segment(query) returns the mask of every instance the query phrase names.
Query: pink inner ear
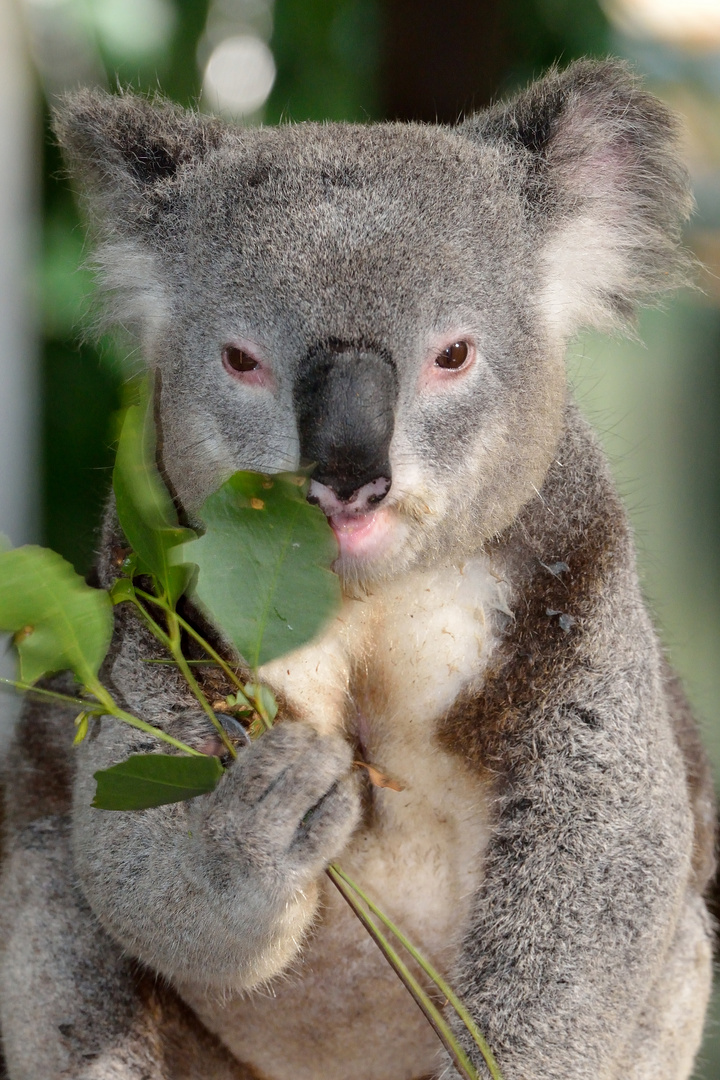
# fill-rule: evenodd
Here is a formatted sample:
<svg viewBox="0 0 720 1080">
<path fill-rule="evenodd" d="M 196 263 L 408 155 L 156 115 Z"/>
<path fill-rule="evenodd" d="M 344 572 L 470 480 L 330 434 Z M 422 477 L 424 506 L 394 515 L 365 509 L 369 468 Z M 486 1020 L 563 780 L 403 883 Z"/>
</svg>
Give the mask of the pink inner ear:
<svg viewBox="0 0 720 1080">
<path fill-rule="evenodd" d="M 549 155 L 560 183 L 579 195 L 591 198 L 606 198 L 623 203 L 628 192 L 628 183 L 637 164 L 638 150 L 633 144 L 631 123 L 622 116 L 615 118 L 602 113 L 600 103 L 579 102 L 563 120 L 553 138 Z"/>
</svg>

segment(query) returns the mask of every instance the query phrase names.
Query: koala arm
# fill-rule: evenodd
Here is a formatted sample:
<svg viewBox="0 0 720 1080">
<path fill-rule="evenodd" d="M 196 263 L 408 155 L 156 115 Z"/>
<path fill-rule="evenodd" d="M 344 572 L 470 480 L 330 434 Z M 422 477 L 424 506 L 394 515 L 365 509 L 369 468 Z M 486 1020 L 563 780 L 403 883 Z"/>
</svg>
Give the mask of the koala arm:
<svg viewBox="0 0 720 1080">
<path fill-rule="evenodd" d="M 499 1059 L 505 1079 L 539 1080 L 551 1074 L 559 1080 L 599 1080 L 616 1075 L 616 1059 L 660 972 L 685 903 L 690 873 L 687 852 L 692 844 L 692 825 L 685 797 L 682 768 L 670 743 L 658 738 L 645 755 L 639 747 L 613 746 L 612 721 L 623 715 L 632 726 L 643 716 L 638 704 L 607 694 L 605 706 L 557 700 L 544 730 L 539 720 L 528 733 L 510 780 L 497 801 L 497 827 L 486 856 L 484 884 L 477 895 L 457 979 L 466 1000 Z M 657 777 L 648 762 L 656 754 L 664 775 Z"/>
<path fill-rule="evenodd" d="M 187 1080 L 253 1080 L 255 1074 L 235 1061 L 220 1043 L 209 1034 L 163 981 L 138 966 L 102 931 L 79 890 L 73 873 L 69 817 L 55 814 L 33 821 L 16 835 L 6 854 L 0 889 L 3 931 L 0 970 L 0 1019 L 2 1026 L 2 1048 L 7 1076 L 13 1080 L 109 1080 L 166 1080 L 180 1076 Z"/>
<path fill-rule="evenodd" d="M 672 727 L 661 652 L 642 603 L 625 520 L 591 447 L 585 446 L 582 466 L 567 441 L 541 496 L 495 550 L 516 585 L 515 617 L 501 647 L 501 657 L 481 691 L 460 702 L 446 719 L 443 736 L 495 779 L 496 820 L 455 980 L 497 1057 L 506 1079 L 604 1080 L 615 1076 L 625 1048 L 663 972 L 691 896 L 693 824 L 684 765 Z M 682 970 L 693 980 L 696 961 L 690 953 Z"/>
<path fill-rule="evenodd" d="M 110 717 L 104 717 L 80 749 L 74 795 L 73 842 L 76 870 L 84 892 L 101 924 L 129 953 L 173 980 L 228 990 L 248 989 L 281 971 L 296 952 L 313 917 L 318 899 L 317 877 L 346 842 L 358 818 L 358 801 L 351 772 L 351 749 L 340 736 L 322 736 L 304 722 L 281 723 L 248 748 L 241 750 L 213 793 L 185 802 L 138 812 L 106 811 L 92 808 L 94 772 L 125 759 L 131 753 L 166 749 L 158 740 L 148 739 Z M 174 670 L 141 664 L 143 649 L 152 646 L 131 615 L 120 619 L 114 653 L 105 677 L 115 693 L 145 719 L 177 733 L 178 717 L 173 721 L 173 708 L 187 703 Z"/>
</svg>

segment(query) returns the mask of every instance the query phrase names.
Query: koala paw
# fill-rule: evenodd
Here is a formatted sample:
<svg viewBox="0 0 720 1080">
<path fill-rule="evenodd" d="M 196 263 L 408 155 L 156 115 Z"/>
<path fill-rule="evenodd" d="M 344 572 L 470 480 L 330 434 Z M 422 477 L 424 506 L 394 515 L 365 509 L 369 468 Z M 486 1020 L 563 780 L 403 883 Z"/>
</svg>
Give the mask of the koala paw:
<svg viewBox="0 0 720 1080">
<path fill-rule="evenodd" d="M 304 723 L 286 722 L 276 726 L 247 748 L 241 750 L 212 795 L 192 803 L 191 818 L 196 815 L 201 820 L 190 823 L 194 835 L 201 841 L 208 856 L 221 858 L 226 871 L 233 862 L 244 877 L 273 890 L 299 889 L 326 868 L 345 846 L 359 818 L 360 806 L 357 779 L 352 773 L 352 757 L 349 745 L 339 736 L 323 736 Z"/>
</svg>

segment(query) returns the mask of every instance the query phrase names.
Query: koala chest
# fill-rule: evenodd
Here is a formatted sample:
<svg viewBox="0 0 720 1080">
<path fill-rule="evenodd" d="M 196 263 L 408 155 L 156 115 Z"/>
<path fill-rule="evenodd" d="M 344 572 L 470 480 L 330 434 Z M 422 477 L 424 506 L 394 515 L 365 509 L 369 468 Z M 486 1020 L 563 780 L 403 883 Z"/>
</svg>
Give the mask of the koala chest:
<svg viewBox="0 0 720 1080">
<path fill-rule="evenodd" d="M 396 588 L 389 586 L 362 600 L 350 601 L 324 641 L 294 669 L 299 700 L 324 700 L 306 686 L 309 671 L 322 678 L 326 699 L 317 725 L 343 724 L 365 758 L 402 789 L 372 787 L 365 820 L 337 861 L 443 972 L 450 972 L 468 923 L 472 896 L 479 883 L 489 826 L 486 790 L 460 757 L 442 750 L 435 736 L 436 721 L 466 685 L 479 682 L 493 646 L 494 609 L 505 607 L 502 587 L 480 561 L 464 568 L 412 575 Z M 270 1080 L 336 1080 L 411 1080 L 434 1072 L 438 1045 L 436 1036 L 330 881 L 322 881 L 320 908 L 313 929 L 290 970 L 267 991 L 225 1002 L 191 1001 L 206 1023 L 219 1034 L 235 1054 Z M 285 663 L 283 690 L 291 696 L 294 663 Z"/>
</svg>

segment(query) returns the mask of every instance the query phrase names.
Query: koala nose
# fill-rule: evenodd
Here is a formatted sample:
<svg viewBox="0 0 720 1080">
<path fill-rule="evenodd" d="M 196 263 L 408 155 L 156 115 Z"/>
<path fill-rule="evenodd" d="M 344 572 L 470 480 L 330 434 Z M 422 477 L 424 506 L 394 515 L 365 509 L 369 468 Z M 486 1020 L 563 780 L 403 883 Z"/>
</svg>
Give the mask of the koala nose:
<svg viewBox="0 0 720 1080">
<path fill-rule="evenodd" d="M 302 461 L 317 465 L 312 478 L 317 491 L 324 488 L 321 504 L 328 501 L 328 492 L 348 508 L 360 510 L 385 497 L 391 485 L 389 449 L 394 429 L 394 413 L 398 390 L 397 372 L 391 357 L 385 351 L 360 344 L 331 342 L 316 346 L 308 353 L 299 370 L 294 392 Z"/>
<path fill-rule="evenodd" d="M 355 491 L 347 498 L 341 498 L 328 486 L 312 479 L 307 501 L 319 504 L 324 513 L 328 516 L 341 513 L 363 514 L 384 499 L 390 489 L 391 483 L 390 479 L 383 477 L 368 483 Z"/>
</svg>

